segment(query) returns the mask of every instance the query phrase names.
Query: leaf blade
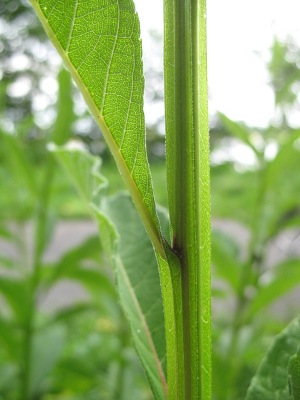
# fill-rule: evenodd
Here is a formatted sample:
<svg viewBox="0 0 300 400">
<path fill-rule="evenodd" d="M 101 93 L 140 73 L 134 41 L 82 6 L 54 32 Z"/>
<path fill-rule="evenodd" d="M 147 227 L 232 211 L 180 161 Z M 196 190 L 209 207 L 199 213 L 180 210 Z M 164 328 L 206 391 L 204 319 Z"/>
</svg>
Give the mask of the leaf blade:
<svg viewBox="0 0 300 400">
<path fill-rule="evenodd" d="M 104 199 L 101 207 L 97 211 L 97 215 L 100 226 L 100 234 L 113 242 L 104 248 L 110 248 L 110 254 L 114 262 L 119 294 L 122 306 L 129 321 L 135 346 L 143 364 L 156 399 L 165 399 L 167 395 L 167 386 L 164 368 L 165 358 L 164 322 L 157 264 L 154 253 L 148 238 L 139 221 L 128 196 L 121 195 Z M 110 231 L 115 228 L 115 235 Z"/>
<path fill-rule="evenodd" d="M 132 0 L 92 0 L 80 3 L 76 0 L 65 2 L 54 2 L 50 0 L 30 0 L 46 31 L 65 63 L 82 94 L 102 132 L 114 157 L 120 172 L 128 187 L 135 204 L 154 246 L 161 255 L 165 257 L 158 219 L 156 212 L 149 166 L 146 153 L 145 140 L 145 124 L 143 110 L 143 99 L 144 81 L 142 67 L 140 33 L 139 22 Z"/>
<path fill-rule="evenodd" d="M 249 147 L 253 152 L 258 160 L 262 158 L 262 153 L 255 147 L 251 141 L 250 136 L 251 133 L 246 126 L 243 125 L 230 119 L 225 115 L 221 113 L 217 113 L 222 123 L 227 131 L 232 135 Z"/>
</svg>

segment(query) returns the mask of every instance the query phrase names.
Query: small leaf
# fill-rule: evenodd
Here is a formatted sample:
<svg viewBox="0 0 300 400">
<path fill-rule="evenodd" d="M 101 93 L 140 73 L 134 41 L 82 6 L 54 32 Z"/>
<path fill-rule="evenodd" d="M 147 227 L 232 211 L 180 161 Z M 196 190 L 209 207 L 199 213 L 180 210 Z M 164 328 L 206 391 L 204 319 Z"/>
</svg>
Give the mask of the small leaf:
<svg viewBox="0 0 300 400">
<path fill-rule="evenodd" d="M 102 250 L 98 235 L 92 235 L 86 239 L 78 246 L 73 248 L 69 251 L 63 255 L 62 259 L 58 262 L 62 269 L 64 265 L 71 265 L 76 262 L 79 262 L 85 260 L 89 260 L 94 261 L 98 263 L 101 259 Z"/>
<path fill-rule="evenodd" d="M 93 156 L 83 149 L 77 149 L 73 147 L 63 146 L 65 147 L 58 147 L 53 145 L 48 149 L 53 152 L 66 171 L 71 181 L 75 186 L 87 206 L 93 201 L 97 201 L 97 197 L 100 190 L 107 186 L 107 180 L 100 174 L 101 159 Z"/>
<path fill-rule="evenodd" d="M 251 148 L 254 153 L 259 160 L 262 156 L 264 154 L 260 152 L 252 143 L 250 139 L 250 132 L 247 127 L 241 124 L 231 120 L 223 114 L 219 112 L 219 117 L 228 132 L 233 135 L 244 143 Z"/>
<path fill-rule="evenodd" d="M 101 293 L 107 293 L 114 297 L 115 291 L 112 286 L 112 282 L 105 275 L 98 271 L 94 269 L 86 268 L 77 268 L 70 272 L 65 276 L 71 279 L 76 280 L 84 286 L 86 286 L 89 290 L 93 290 Z"/>
<path fill-rule="evenodd" d="M 89 312 L 96 309 L 97 308 L 95 304 L 93 303 L 84 302 L 80 302 L 65 308 L 61 309 L 50 316 L 49 320 L 45 323 L 46 326 L 50 326 L 54 324 L 55 323 L 63 321 L 64 322 L 70 320 L 79 314 L 87 312 Z"/>
<path fill-rule="evenodd" d="M 300 327 L 300 318 L 298 317 L 289 324 L 276 338 L 273 344 L 265 356 L 256 373 L 247 392 L 246 400 L 289 400 L 288 387 L 288 373 L 287 368 L 290 357 L 296 353 L 299 347 Z"/>
<path fill-rule="evenodd" d="M 275 271 L 275 275 L 271 282 L 266 285 L 260 287 L 253 300 L 250 306 L 249 311 L 249 315 L 252 316 L 263 309 L 282 296 L 286 294 L 295 287 L 300 284 L 300 262 L 299 258 L 294 260 L 287 260 L 278 265 L 274 267 Z"/>
</svg>

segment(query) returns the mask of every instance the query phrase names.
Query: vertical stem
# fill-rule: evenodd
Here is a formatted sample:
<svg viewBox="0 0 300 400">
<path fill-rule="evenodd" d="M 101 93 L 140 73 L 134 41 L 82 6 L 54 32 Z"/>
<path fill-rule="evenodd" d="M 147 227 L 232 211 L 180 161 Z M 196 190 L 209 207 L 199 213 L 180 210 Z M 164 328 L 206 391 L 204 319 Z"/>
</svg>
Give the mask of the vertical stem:
<svg viewBox="0 0 300 400">
<path fill-rule="evenodd" d="M 40 276 L 41 260 L 44 248 L 48 206 L 51 192 L 51 184 L 53 177 L 55 163 L 51 155 L 50 155 L 47 161 L 46 169 L 39 196 L 37 211 L 35 231 L 35 236 L 33 260 L 33 268 L 29 283 L 30 287 L 30 305 L 24 331 L 24 346 L 23 367 L 20 400 L 30 400 L 31 361 L 33 346 L 34 328 L 37 306 L 37 291 L 40 280 Z"/>
<path fill-rule="evenodd" d="M 182 314 L 183 324 L 185 399 L 211 399 L 211 311 L 210 266 L 210 201 L 209 178 L 209 151 L 207 91 L 206 38 L 206 0 L 165 0 L 164 12 L 165 16 L 165 89 L 167 168 L 171 226 L 173 237 L 173 250 L 180 254 L 183 310 Z"/>
<path fill-rule="evenodd" d="M 30 294 L 30 305 L 24 330 L 24 355 L 22 365 L 22 376 L 20 400 L 30 400 L 31 359 L 32 355 L 34 334 L 35 334 L 35 322 L 37 307 L 37 300 L 38 290 L 41 278 L 40 273 L 42 259 L 46 243 L 46 234 L 49 205 L 56 162 L 51 154 L 46 154 L 45 169 L 38 196 L 35 227 L 33 262 L 33 266 L 29 284 Z M 51 139 L 55 144 L 62 145 L 67 141 L 71 134 L 71 125 L 74 120 L 72 93 L 72 85 L 71 78 L 68 72 L 62 69 L 58 75 L 59 91 L 57 108 L 58 112 Z"/>
<path fill-rule="evenodd" d="M 253 222 L 251 232 L 251 236 L 249 244 L 247 261 L 243 266 L 241 273 L 236 307 L 234 312 L 231 333 L 231 338 L 228 349 L 228 354 L 227 359 L 229 360 L 228 369 L 229 369 L 228 376 L 229 376 L 228 383 L 224 389 L 224 399 L 230 400 L 236 393 L 234 392 L 237 387 L 239 370 L 241 361 L 237 361 L 236 351 L 240 336 L 241 327 L 245 324 L 244 319 L 247 314 L 249 306 L 249 300 L 246 295 L 245 290 L 249 284 L 257 287 L 261 270 L 261 266 L 263 262 L 264 248 L 261 243 L 266 239 L 262 234 L 262 229 L 261 222 L 263 219 L 263 211 L 266 203 L 267 187 L 267 178 L 265 169 L 264 160 L 260 160 L 261 164 L 260 172 L 258 176 L 259 181 L 258 184 L 256 200 L 252 218 Z M 252 322 L 247 320 L 247 323 Z"/>
</svg>

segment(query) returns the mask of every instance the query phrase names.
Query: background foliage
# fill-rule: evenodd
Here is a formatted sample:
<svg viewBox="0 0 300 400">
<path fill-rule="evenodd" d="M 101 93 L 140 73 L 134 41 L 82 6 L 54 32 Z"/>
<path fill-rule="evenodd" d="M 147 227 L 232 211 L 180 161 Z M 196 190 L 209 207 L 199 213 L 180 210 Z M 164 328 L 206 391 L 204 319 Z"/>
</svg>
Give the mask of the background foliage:
<svg viewBox="0 0 300 400">
<path fill-rule="evenodd" d="M 61 252 L 52 247 L 60 226 L 75 223 L 80 233 L 89 217 L 87 210 L 76 193 L 68 178 L 46 147 L 51 142 L 61 144 L 71 141 L 76 146 L 84 145 L 95 155 L 103 159 L 102 173 L 109 181 L 107 195 L 115 194 L 124 187 L 103 143 L 101 134 L 88 114 L 82 101 L 26 2 L 4 0 L 0 5 L 0 61 L 2 68 L 0 72 L 0 178 L 3 188 L 0 194 L 0 343 L 0 398 L 7 400 L 21 398 L 24 385 L 29 385 L 32 399 L 151 399 L 152 395 L 131 341 L 129 331 L 115 288 L 112 264 L 99 241 L 95 225 L 91 225 L 88 236 L 82 234 L 77 245 L 68 245 L 68 239 L 63 237 Z M 212 165 L 213 255 L 214 320 L 214 393 L 217 400 L 244 399 L 246 391 L 263 355 L 277 333 L 297 314 L 297 292 L 300 281 L 300 261 L 297 249 L 300 211 L 299 198 L 300 190 L 299 171 L 300 130 L 289 127 L 289 114 L 300 108 L 296 89 L 300 83 L 299 50 L 294 42 L 283 43 L 274 38 L 272 57 L 268 67 L 276 102 L 276 115 L 268 128 L 258 129 L 232 121 L 223 115 L 214 116 L 211 131 Z M 157 202 L 167 205 L 162 135 L 157 133 L 161 126 L 160 120 L 148 129 L 148 144 Z M 146 71 L 155 89 L 155 98 L 161 99 L 160 71 Z M 251 165 L 239 162 L 238 153 L 246 148 L 253 155 Z M 27 344 L 32 340 L 31 353 Z M 78 286 L 68 286 L 72 282 Z"/>
</svg>

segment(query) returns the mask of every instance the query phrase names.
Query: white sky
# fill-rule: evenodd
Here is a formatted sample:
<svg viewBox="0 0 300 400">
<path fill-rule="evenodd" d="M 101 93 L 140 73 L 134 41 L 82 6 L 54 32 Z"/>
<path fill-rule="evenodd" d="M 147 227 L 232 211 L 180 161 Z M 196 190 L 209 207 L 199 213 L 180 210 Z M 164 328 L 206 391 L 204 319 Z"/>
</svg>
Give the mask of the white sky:
<svg viewBox="0 0 300 400">
<path fill-rule="evenodd" d="M 221 111 L 234 120 L 241 120 L 253 126 L 266 126 L 274 114 L 274 100 L 272 91 L 268 86 L 268 76 L 265 65 L 270 56 L 269 49 L 276 34 L 282 40 L 292 35 L 300 45 L 300 0 L 207 0 L 208 46 L 208 73 L 210 96 L 210 111 Z M 145 58 L 150 60 L 153 49 L 147 30 L 152 29 L 162 32 L 163 26 L 163 0 L 135 0 L 136 7 L 140 17 Z M 148 119 L 147 112 L 151 110 L 146 106 L 146 119 Z M 300 126 L 300 115 L 297 122 Z"/>
</svg>

